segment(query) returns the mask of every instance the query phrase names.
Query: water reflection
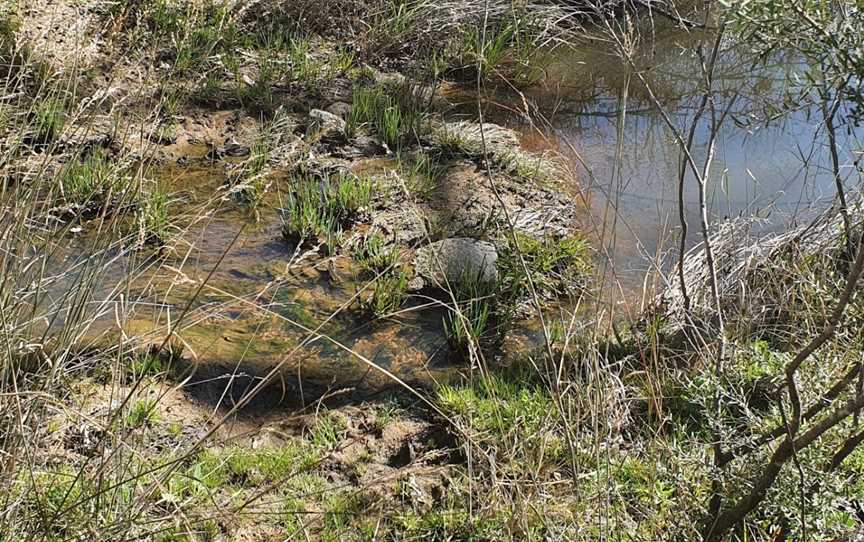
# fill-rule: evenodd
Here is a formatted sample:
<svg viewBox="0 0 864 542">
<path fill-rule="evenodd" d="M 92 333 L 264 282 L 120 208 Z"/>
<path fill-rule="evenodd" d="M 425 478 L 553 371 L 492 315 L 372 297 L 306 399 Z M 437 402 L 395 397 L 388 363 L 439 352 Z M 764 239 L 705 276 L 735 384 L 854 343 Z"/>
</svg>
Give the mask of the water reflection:
<svg viewBox="0 0 864 542">
<path fill-rule="evenodd" d="M 615 259 L 619 274 L 638 284 L 646 267 L 645 258 L 670 247 L 669 236 L 677 231 L 677 183 L 681 148 L 632 67 L 617 54 L 614 46 L 607 42 L 590 42 L 559 57 L 551 66 L 552 81 L 531 96 L 549 121 L 558 147 L 572 158 L 579 171 L 580 184 L 594 206 L 596 215 L 614 235 Z M 725 43 L 717 65 L 715 81 L 717 112 L 729 111 L 718 136 L 707 198 L 713 220 L 737 216 L 766 217 L 763 228 L 781 229 L 830 203 L 835 194 L 834 180 L 820 111 L 815 106 L 786 108 L 790 80 L 802 77 L 805 67 L 792 53 L 779 52 L 762 65 L 738 43 Z M 704 85 L 697 50 L 708 36 L 667 26 L 652 26 L 652 40 L 645 39 L 635 56 L 635 63 L 676 126 L 684 134 L 698 107 Z M 861 131 L 843 129 L 837 138 L 845 177 L 855 172 L 851 166 Z M 687 218 L 692 230 L 698 223 L 698 186 L 692 175 L 687 178 L 684 195 Z M 693 158 L 700 165 L 707 154 L 710 126 L 708 114 L 696 131 Z M 691 244 L 697 241 L 697 235 L 691 235 Z M 857 175 L 847 182 L 857 182 Z"/>
</svg>

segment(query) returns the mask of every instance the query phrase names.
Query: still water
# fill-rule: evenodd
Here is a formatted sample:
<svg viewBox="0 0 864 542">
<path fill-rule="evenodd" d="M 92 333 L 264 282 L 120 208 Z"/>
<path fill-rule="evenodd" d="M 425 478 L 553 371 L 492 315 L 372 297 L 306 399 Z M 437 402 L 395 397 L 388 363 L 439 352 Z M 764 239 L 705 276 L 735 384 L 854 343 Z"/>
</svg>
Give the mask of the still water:
<svg viewBox="0 0 864 542">
<path fill-rule="evenodd" d="M 681 149 L 664 116 L 646 91 L 646 81 L 684 139 L 701 99 L 704 81 L 696 48 L 701 44 L 709 51 L 712 38 L 668 26 L 654 26 L 637 50 L 632 66 L 622 58 L 608 41 L 589 41 L 560 56 L 549 68 L 549 81 L 531 94 L 549 125 L 548 130 L 559 150 L 569 157 L 577 172 L 578 182 L 593 209 L 593 227 L 602 231 L 620 279 L 632 285 L 640 284 L 650 260 L 672 255 L 678 233 L 678 183 Z M 806 66 L 791 53 L 776 53 L 762 64 L 742 46 L 731 41 L 723 44 L 715 72 L 715 100 L 718 117 L 728 110 L 717 135 L 707 197 L 712 222 L 738 216 L 762 218 L 756 231 L 780 230 L 830 205 L 837 195 L 822 110 L 814 105 L 794 106 L 788 98 L 800 92 Z M 836 116 L 841 177 L 848 188 L 857 185 L 860 179 L 853 163 L 860 154 L 859 138 L 864 132 L 842 125 L 848 110 L 844 104 Z M 689 227 L 688 245 L 692 246 L 699 238 L 698 184 L 691 173 L 685 180 L 684 200 Z M 707 154 L 711 120 L 706 112 L 696 132 L 692 155 L 700 168 Z M 645 83 L 635 74 L 634 65 L 644 74 Z"/>
</svg>

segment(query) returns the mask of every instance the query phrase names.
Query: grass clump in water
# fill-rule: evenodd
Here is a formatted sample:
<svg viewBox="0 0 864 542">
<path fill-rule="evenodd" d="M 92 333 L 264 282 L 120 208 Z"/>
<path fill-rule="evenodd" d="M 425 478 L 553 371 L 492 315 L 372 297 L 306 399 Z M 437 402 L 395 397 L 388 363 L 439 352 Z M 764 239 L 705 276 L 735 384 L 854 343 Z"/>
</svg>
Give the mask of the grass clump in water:
<svg viewBox="0 0 864 542">
<path fill-rule="evenodd" d="M 334 176 L 325 176 L 320 179 L 302 174 L 294 179 L 294 186 L 287 199 L 283 211 L 283 225 L 282 232 L 284 240 L 296 244 L 308 244 L 316 241 L 326 243 L 329 248 L 335 249 L 342 231 L 357 221 L 361 213 L 372 201 L 373 181 L 350 174 L 341 174 Z"/>
<path fill-rule="evenodd" d="M 139 228 L 141 241 L 162 245 L 169 239 L 171 225 L 169 208 L 170 204 L 170 197 L 166 189 L 160 184 L 155 184 L 150 191 L 145 193 L 139 206 Z"/>
<path fill-rule="evenodd" d="M 501 255 L 498 265 L 503 278 L 503 289 L 518 298 L 527 293 L 529 287 L 528 276 L 525 272 L 526 266 L 539 295 L 563 295 L 576 293 L 583 287 L 585 278 L 590 270 L 590 245 L 584 237 L 575 235 L 558 239 L 548 238 L 538 239 L 516 232 L 515 241 L 511 239 L 508 248 Z"/>
<path fill-rule="evenodd" d="M 464 29 L 451 72 L 472 79 L 479 75 L 485 82 L 499 80 L 518 87 L 527 87 L 535 84 L 544 76 L 540 53 L 540 46 L 537 42 L 537 34 L 529 17 L 522 13 L 514 12 L 509 20 L 502 20 L 484 30 L 478 25 L 473 25 Z"/>
<path fill-rule="evenodd" d="M 377 234 L 372 234 L 364 237 L 361 245 L 354 249 L 354 257 L 363 268 L 374 273 L 385 273 L 397 265 L 400 260 L 400 256 L 398 248 L 394 246 L 388 246 L 383 238 Z"/>
<path fill-rule="evenodd" d="M 56 184 L 61 199 L 66 204 L 68 213 L 83 218 L 90 218 L 97 212 L 110 207 L 121 208 L 123 203 L 134 199 L 134 180 L 124 166 L 112 163 L 105 151 L 97 149 L 82 159 L 74 158 L 60 169 Z M 147 205 L 145 200 L 141 205 Z"/>
<path fill-rule="evenodd" d="M 467 273 L 458 283 L 453 293 L 455 304 L 449 308 L 443 320 L 444 331 L 448 344 L 453 352 L 462 355 L 468 354 L 471 346 L 477 346 L 489 338 L 491 321 L 494 313 L 497 288 L 493 282 L 486 281 L 478 274 Z"/>
<path fill-rule="evenodd" d="M 408 281 L 408 275 L 403 269 L 398 268 L 391 272 L 378 277 L 375 282 L 371 296 L 367 299 L 361 302 L 362 307 L 378 317 L 382 317 L 397 311 L 405 302 L 407 293 Z"/>
<path fill-rule="evenodd" d="M 408 274 L 402 264 L 400 251 L 395 245 L 387 246 L 381 235 L 373 234 L 364 238 L 362 244 L 354 250 L 354 257 L 363 268 L 369 272 L 375 274 L 371 295 L 360 300 L 360 307 L 378 317 L 381 317 L 396 311 L 405 303 L 408 283 Z"/>
</svg>

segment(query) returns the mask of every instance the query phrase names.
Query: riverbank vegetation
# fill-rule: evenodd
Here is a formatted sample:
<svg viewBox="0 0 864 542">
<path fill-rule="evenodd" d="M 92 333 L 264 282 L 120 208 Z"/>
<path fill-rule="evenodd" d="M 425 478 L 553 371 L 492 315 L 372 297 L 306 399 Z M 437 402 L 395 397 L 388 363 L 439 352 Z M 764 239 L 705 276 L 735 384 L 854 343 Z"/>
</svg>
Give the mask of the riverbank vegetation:
<svg viewBox="0 0 864 542">
<path fill-rule="evenodd" d="M 864 16 L 853 3 L 754 1 L 736 4 L 369 0 L 71 2 L 0 0 L 0 489 L 0 540 L 235 540 L 852 540 L 864 531 L 864 434 L 859 423 L 864 400 L 864 303 L 860 283 L 864 262 L 860 159 L 845 162 L 840 133 L 855 139 L 862 109 Z M 623 286 L 615 269 L 614 196 L 599 206 L 586 189 L 596 183 L 578 148 L 556 139 L 543 102 L 559 82 L 555 66 L 587 42 L 628 68 L 617 120 L 623 126 L 629 98 L 656 114 L 675 150 L 674 181 L 680 198 L 674 251 L 654 262 L 639 291 Z M 731 123 L 753 130 L 801 112 L 810 115 L 833 182 L 832 203 L 802 224 L 764 235 L 747 219 L 719 219 L 706 203 L 722 176 L 715 164 L 719 136 Z M 674 113 L 652 61 L 665 32 L 683 33 L 698 73 L 694 106 Z M 717 82 L 716 66 L 744 58 L 756 71 L 780 53 L 796 59 L 779 77 L 782 101 L 763 100 Z M 684 189 L 698 195 L 698 212 L 684 212 Z M 732 105 L 747 99 L 756 103 L 743 116 Z"/>
</svg>

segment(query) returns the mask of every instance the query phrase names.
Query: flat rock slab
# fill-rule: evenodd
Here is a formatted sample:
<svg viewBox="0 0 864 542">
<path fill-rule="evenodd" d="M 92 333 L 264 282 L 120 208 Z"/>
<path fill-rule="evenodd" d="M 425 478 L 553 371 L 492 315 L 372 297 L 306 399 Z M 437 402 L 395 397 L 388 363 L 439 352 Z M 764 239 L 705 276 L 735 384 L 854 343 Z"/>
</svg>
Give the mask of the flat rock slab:
<svg viewBox="0 0 864 542">
<path fill-rule="evenodd" d="M 444 287 L 448 284 L 455 286 L 469 276 L 475 276 L 485 283 L 496 282 L 498 278 L 497 267 L 498 254 L 494 245 L 488 242 L 467 238 L 451 238 L 432 243 L 420 248 L 417 252 L 414 263 L 417 274 L 436 286 Z"/>
</svg>

